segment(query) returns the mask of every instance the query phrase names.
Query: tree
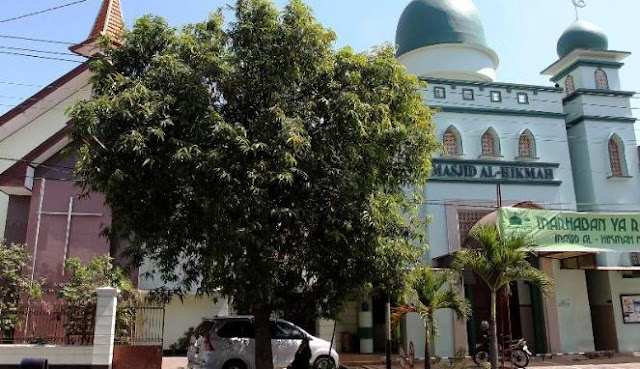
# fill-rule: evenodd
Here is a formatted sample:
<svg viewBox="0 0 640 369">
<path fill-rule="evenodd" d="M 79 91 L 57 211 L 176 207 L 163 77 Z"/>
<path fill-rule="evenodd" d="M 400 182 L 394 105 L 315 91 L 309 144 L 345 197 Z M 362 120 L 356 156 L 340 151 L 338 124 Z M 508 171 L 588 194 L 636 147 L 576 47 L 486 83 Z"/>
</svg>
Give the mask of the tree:
<svg viewBox="0 0 640 369">
<path fill-rule="evenodd" d="M 0 239 L 0 287 L 0 326 L 0 341 L 13 338 L 11 336 L 18 322 L 18 308 L 22 297 L 37 298 L 41 297 L 41 289 L 39 281 L 32 281 L 25 275 L 29 275 L 28 262 L 30 258 L 24 246 L 20 244 L 5 245 L 4 241 Z"/>
<path fill-rule="evenodd" d="M 121 268 L 114 264 L 114 259 L 105 255 L 92 258 L 86 265 L 78 258 L 71 258 L 66 261 L 65 265 L 69 278 L 60 286 L 57 297 L 64 302 L 65 326 L 66 339 L 68 343 L 74 343 L 87 344 L 91 342 L 96 300 L 96 292 L 99 287 L 115 287 L 118 291 L 118 300 L 116 324 L 116 337 L 120 339 L 130 337 L 129 330 L 134 314 L 131 310 L 130 303 L 140 298 L 139 293 L 132 282 Z"/>
<path fill-rule="evenodd" d="M 75 176 L 85 192 L 103 192 L 114 219 L 108 233 L 127 244 L 127 254 L 136 265 L 148 258 L 166 283 L 184 290 L 197 285 L 199 292 L 231 297 L 236 311 L 255 315 L 257 369 L 270 368 L 272 361 L 268 319 L 272 312 L 285 310 L 293 300 L 302 298 L 324 316 L 335 316 L 347 298 L 384 273 L 385 280 L 401 281 L 403 269 L 423 251 L 413 243 L 420 240 L 424 218 L 418 213 L 419 195 L 431 169 L 431 153 L 439 147 L 429 109 L 423 103 L 418 78 L 407 75 L 394 58 L 394 48 L 388 45 L 358 54 L 349 48 L 334 50 L 335 34 L 323 28 L 300 0 L 292 0 L 281 12 L 268 0 L 237 0 L 234 18 L 226 27 L 222 10 L 205 22 L 189 25 L 178 31 L 159 18 L 143 17 L 124 36 L 123 44 L 115 49 L 104 42 L 104 53 L 90 64 L 93 72 L 93 99 L 79 103 L 69 112 L 75 124 L 71 136 L 80 146 Z"/>
<path fill-rule="evenodd" d="M 507 295 L 510 293 L 510 284 L 517 281 L 527 281 L 537 286 L 545 293 L 552 291 L 554 286 L 554 281 L 543 272 L 530 264 L 527 260 L 528 254 L 527 250 L 532 246 L 531 240 L 521 235 L 514 235 L 501 238 L 496 225 L 486 225 L 475 228 L 470 235 L 478 242 L 480 249 L 465 248 L 459 251 L 454 260 L 454 267 L 460 270 L 464 269 L 473 272 L 484 281 L 491 293 L 490 318 L 490 353 L 491 368 L 498 369 L 498 347 L 496 318 L 497 312 L 497 296 L 500 291 Z"/>
<path fill-rule="evenodd" d="M 461 276 L 454 270 L 435 271 L 428 266 L 422 266 L 413 270 L 410 274 L 404 299 L 406 302 L 395 308 L 392 315 L 392 320 L 395 324 L 404 316 L 409 313 L 419 313 L 425 325 L 425 369 L 431 369 L 430 340 L 437 335 L 437 327 L 434 315 L 437 309 L 451 309 L 456 315 L 458 319 L 464 319 L 470 312 L 468 304 L 456 291 L 452 289 L 452 285 L 460 284 Z"/>
</svg>

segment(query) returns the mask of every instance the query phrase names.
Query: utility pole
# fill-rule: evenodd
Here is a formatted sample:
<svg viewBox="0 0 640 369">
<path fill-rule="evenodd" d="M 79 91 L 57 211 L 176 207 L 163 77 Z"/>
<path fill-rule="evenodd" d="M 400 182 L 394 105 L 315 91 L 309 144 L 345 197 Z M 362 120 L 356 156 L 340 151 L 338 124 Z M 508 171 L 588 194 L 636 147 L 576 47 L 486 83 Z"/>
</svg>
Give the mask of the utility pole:
<svg viewBox="0 0 640 369">
<path fill-rule="evenodd" d="M 391 355 L 391 307 L 390 296 L 387 296 L 386 309 L 386 337 L 386 344 L 385 348 L 386 352 L 386 369 L 391 369 L 391 360 L 392 362 Z"/>
</svg>

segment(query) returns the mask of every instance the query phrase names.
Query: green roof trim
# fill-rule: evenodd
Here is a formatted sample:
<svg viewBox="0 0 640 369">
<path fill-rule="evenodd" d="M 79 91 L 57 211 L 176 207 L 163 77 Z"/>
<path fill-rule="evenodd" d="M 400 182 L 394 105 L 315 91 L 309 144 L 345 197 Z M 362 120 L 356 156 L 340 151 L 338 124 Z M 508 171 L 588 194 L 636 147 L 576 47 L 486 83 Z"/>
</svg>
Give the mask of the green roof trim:
<svg viewBox="0 0 640 369">
<path fill-rule="evenodd" d="M 492 160 L 475 160 L 439 158 L 433 158 L 431 162 L 436 163 L 462 164 L 479 165 L 489 165 L 510 166 L 517 167 L 526 166 L 530 166 L 548 168 L 559 168 L 560 164 L 559 163 L 545 162 L 540 162 L 536 161 L 532 162 L 528 161 L 514 161 Z"/>
<path fill-rule="evenodd" d="M 400 56 L 411 51 L 428 46 L 442 44 L 472 44 L 487 47 L 482 24 L 478 11 L 472 0 L 413 0 L 405 8 L 400 18 L 396 32 L 396 44 L 398 48 L 396 55 Z"/>
<path fill-rule="evenodd" d="M 566 118 L 567 114 L 541 111 L 527 110 L 505 109 L 476 108 L 449 106 L 444 106 L 432 105 L 431 108 L 438 109 L 443 112 L 476 114 L 493 115 L 521 116 L 534 117 L 559 118 Z"/>
<path fill-rule="evenodd" d="M 567 127 L 571 127 L 587 120 L 596 120 L 613 122 L 626 123 L 631 123 L 631 124 L 635 123 L 637 119 L 632 117 L 625 117 L 603 116 L 592 116 L 585 115 L 578 117 L 567 122 L 566 125 Z"/>
<path fill-rule="evenodd" d="M 448 79 L 428 78 L 421 78 L 421 80 L 430 83 L 467 86 L 487 87 L 494 88 L 501 88 L 517 90 L 526 90 L 533 91 L 554 92 L 559 93 L 564 92 L 562 88 L 546 86 L 519 84 L 510 83 L 492 82 L 485 82 L 469 81 Z"/>
<path fill-rule="evenodd" d="M 566 104 L 579 97 L 583 95 L 599 96 L 620 97 L 630 97 L 636 94 L 632 91 L 622 91 L 608 90 L 586 89 L 582 88 L 574 91 L 574 92 L 563 99 L 563 103 Z"/>
<path fill-rule="evenodd" d="M 575 69 L 582 66 L 590 66 L 594 67 L 599 68 L 620 69 L 625 63 L 604 61 L 593 60 L 578 60 L 570 65 L 554 76 L 549 80 L 556 82 L 563 78 L 570 73 Z"/>
</svg>

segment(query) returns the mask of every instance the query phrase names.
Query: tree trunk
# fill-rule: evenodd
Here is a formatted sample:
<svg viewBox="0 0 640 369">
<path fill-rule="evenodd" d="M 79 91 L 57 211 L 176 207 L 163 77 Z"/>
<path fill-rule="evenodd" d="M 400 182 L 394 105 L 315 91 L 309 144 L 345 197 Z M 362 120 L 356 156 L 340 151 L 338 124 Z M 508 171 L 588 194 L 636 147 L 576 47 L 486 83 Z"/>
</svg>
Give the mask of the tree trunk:
<svg viewBox="0 0 640 369">
<path fill-rule="evenodd" d="M 273 358 L 270 327 L 270 317 L 271 311 L 266 308 L 254 308 L 253 312 L 255 320 L 255 369 L 273 369 Z"/>
<path fill-rule="evenodd" d="M 430 345 L 430 329 L 428 321 L 425 321 L 425 356 L 424 369 L 431 369 L 431 364 Z"/>
<path fill-rule="evenodd" d="M 497 327 L 496 321 L 497 319 L 497 294 L 496 290 L 491 290 L 491 304 L 490 327 L 490 342 L 489 347 L 490 361 L 492 369 L 498 369 L 498 350 Z"/>
</svg>

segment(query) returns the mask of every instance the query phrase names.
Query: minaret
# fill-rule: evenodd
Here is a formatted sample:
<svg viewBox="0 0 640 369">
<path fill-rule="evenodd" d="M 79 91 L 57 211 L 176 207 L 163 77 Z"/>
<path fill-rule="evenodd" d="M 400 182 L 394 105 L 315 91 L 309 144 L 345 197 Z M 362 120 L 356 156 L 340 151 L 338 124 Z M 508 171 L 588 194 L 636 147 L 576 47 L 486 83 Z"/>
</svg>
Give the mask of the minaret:
<svg viewBox="0 0 640 369">
<path fill-rule="evenodd" d="M 636 120 L 633 116 L 631 108 L 631 99 L 636 93 L 622 90 L 619 71 L 623 66 L 622 60 L 630 56 L 629 52 L 610 50 L 608 46 L 608 38 L 601 28 L 583 20 L 576 20 L 561 36 L 557 45 L 559 60 L 541 72 L 566 91 L 563 100 L 564 110 L 567 115 L 566 121 L 578 210 L 597 212 L 637 211 L 640 200 L 640 175 L 634 126 Z"/>
<path fill-rule="evenodd" d="M 103 0 L 101 7 L 89 36 L 85 41 L 70 47 L 71 51 L 82 56 L 91 57 L 99 52 L 98 40 L 100 36 L 108 36 L 114 44 L 119 45 L 122 41 L 122 35 L 124 28 L 124 20 L 121 7 L 120 0 Z"/>
</svg>

